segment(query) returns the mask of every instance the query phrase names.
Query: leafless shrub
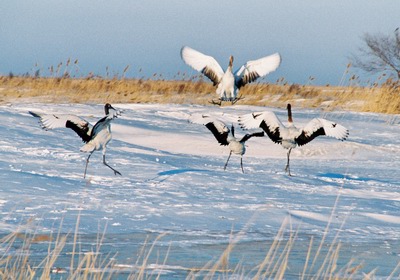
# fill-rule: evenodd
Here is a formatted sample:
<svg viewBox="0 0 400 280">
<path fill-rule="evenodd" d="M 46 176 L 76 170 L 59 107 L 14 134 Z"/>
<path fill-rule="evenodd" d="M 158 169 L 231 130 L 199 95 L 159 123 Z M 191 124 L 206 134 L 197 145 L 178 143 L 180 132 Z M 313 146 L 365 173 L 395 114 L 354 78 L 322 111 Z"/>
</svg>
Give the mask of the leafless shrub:
<svg viewBox="0 0 400 280">
<path fill-rule="evenodd" d="M 386 35 L 381 33 L 373 34 L 365 33 L 362 39 L 366 46 L 359 48 L 359 55 L 353 55 L 354 66 L 372 74 L 378 74 L 384 72 L 394 73 L 400 81 L 400 33 L 398 27 L 393 34 Z"/>
</svg>

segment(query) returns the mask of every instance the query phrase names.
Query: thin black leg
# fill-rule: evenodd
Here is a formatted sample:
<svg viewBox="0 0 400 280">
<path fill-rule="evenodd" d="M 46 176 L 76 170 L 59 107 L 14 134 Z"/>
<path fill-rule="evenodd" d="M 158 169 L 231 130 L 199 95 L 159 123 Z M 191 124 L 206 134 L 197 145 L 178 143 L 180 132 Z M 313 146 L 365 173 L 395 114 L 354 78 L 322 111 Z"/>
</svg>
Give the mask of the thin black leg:
<svg viewBox="0 0 400 280">
<path fill-rule="evenodd" d="M 211 104 L 221 106 L 222 102 L 222 101 L 221 97 L 218 101 L 216 101 L 212 99 L 210 102 Z"/>
<path fill-rule="evenodd" d="M 242 156 L 240 159 L 240 163 L 242 171 L 243 174 L 244 172 L 242 160 Z"/>
<path fill-rule="evenodd" d="M 110 168 L 112 170 L 113 170 L 115 175 L 117 175 L 117 174 L 122 176 L 122 174 L 120 172 L 113 168 L 109 165 L 106 163 L 105 158 L 105 154 L 103 154 L 103 164 Z"/>
<path fill-rule="evenodd" d="M 224 170 L 226 170 L 227 165 L 232 153 L 232 151 L 230 151 L 230 153 L 224 167 Z"/>
</svg>

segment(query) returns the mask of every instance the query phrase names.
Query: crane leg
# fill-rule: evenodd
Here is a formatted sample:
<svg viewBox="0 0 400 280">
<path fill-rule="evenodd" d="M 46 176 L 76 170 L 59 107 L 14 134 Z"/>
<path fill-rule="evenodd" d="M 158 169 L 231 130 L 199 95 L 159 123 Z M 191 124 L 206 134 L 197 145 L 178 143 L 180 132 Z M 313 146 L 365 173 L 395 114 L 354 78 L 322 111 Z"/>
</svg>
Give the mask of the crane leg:
<svg viewBox="0 0 400 280">
<path fill-rule="evenodd" d="M 91 152 L 87 158 L 86 163 L 84 174 L 84 178 L 85 180 L 88 165 L 89 161 L 90 158 L 93 152 Z"/>
<path fill-rule="evenodd" d="M 224 166 L 224 169 L 225 171 L 227 166 L 232 153 L 232 151 L 230 151 L 230 153 L 226 162 Z"/>
<path fill-rule="evenodd" d="M 110 168 L 112 170 L 113 170 L 115 175 L 117 175 L 117 174 L 122 176 L 122 174 L 120 172 L 113 168 L 109 165 L 107 164 L 105 158 L 105 154 L 103 154 L 103 164 Z"/>
<path fill-rule="evenodd" d="M 222 102 L 222 99 L 220 99 L 217 101 L 216 101 L 212 99 L 210 102 L 211 104 L 221 106 Z"/>
<path fill-rule="evenodd" d="M 285 169 L 286 172 L 288 172 L 288 175 L 291 176 L 289 162 L 290 164 L 290 155 L 292 148 L 290 148 L 287 154 L 287 163 Z"/>
<path fill-rule="evenodd" d="M 243 95 L 241 95 L 237 97 L 232 100 L 232 105 L 233 105 L 237 102 L 242 99 L 243 99 L 245 98 L 241 96 Z"/>
<path fill-rule="evenodd" d="M 241 156 L 240 161 L 240 162 L 242 173 L 244 173 L 243 165 L 242 158 Z"/>
</svg>

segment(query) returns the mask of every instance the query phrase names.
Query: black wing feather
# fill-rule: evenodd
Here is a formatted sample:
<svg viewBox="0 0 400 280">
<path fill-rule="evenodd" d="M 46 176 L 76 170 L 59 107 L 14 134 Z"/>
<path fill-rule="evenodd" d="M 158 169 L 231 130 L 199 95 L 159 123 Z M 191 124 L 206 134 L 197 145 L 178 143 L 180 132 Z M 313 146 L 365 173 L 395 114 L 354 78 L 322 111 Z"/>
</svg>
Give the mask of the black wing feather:
<svg viewBox="0 0 400 280">
<path fill-rule="evenodd" d="M 229 129 L 227 132 L 221 133 L 218 131 L 213 122 L 210 122 L 205 125 L 213 134 L 218 142 L 222 145 L 229 145 L 228 141 L 227 140 L 229 132 Z"/>
<path fill-rule="evenodd" d="M 205 75 L 207 77 L 212 81 L 214 86 L 216 86 L 220 81 L 218 77 L 215 72 L 210 69 L 209 67 L 204 67 L 201 71 L 201 73 Z"/>
<path fill-rule="evenodd" d="M 252 82 L 259 78 L 261 76 L 256 72 L 251 72 L 247 74 L 240 78 L 235 81 L 236 86 L 240 89 L 242 87 L 247 84 Z"/>
<path fill-rule="evenodd" d="M 92 138 L 91 135 L 88 134 L 89 130 L 89 126 L 83 127 L 78 126 L 76 123 L 67 120 L 66 125 L 66 127 L 71 129 L 77 133 L 80 138 L 81 136 L 81 138 L 84 143 L 88 143 Z"/>
<path fill-rule="evenodd" d="M 296 141 L 297 145 L 301 146 L 306 144 L 313 140 L 315 138 L 319 136 L 326 135 L 325 131 L 323 127 L 320 127 L 320 128 L 312 133 L 313 134 L 307 135 L 304 131 L 303 129 L 302 133 L 296 138 L 295 139 L 295 143 Z"/>
<path fill-rule="evenodd" d="M 262 128 L 273 142 L 280 144 L 281 144 L 282 140 L 282 136 L 281 138 L 280 133 L 279 127 L 275 128 L 275 130 L 271 130 L 269 126 L 268 126 L 264 120 L 260 123 L 260 128 Z"/>
<path fill-rule="evenodd" d="M 250 139 L 252 137 L 263 137 L 265 135 L 264 132 L 255 132 L 257 133 L 247 134 L 244 136 L 243 137 L 239 142 L 243 143 Z"/>
</svg>

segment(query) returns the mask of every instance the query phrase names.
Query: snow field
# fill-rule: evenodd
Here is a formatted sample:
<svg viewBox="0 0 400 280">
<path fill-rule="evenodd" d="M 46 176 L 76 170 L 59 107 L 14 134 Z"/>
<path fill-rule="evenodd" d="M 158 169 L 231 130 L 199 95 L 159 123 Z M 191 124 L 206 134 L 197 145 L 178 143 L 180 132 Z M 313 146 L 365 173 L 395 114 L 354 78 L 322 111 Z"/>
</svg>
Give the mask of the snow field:
<svg viewBox="0 0 400 280">
<path fill-rule="evenodd" d="M 323 117 L 341 124 L 350 130 L 349 139 L 343 142 L 329 138 L 319 137 L 306 145 L 293 150 L 291 156 L 292 177 L 285 175 L 286 151 L 266 137 L 249 139 L 243 161 L 245 175 L 240 171 L 239 158 L 233 154 L 225 173 L 223 167 L 229 153 L 228 148 L 219 145 L 210 132 L 203 126 L 187 122 L 192 113 L 212 114 L 234 124 L 238 136 L 246 134 L 237 125 L 237 116 L 255 111 L 273 110 L 283 122 L 286 116 L 286 109 L 235 105 L 231 107 L 172 105 L 112 104 L 117 108 L 124 109 L 123 115 L 112 123 L 113 139 L 108 145 L 107 162 L 121 172 L 123 176 L 114 176 L 113 172 L 102 164 L 101 152 L 94 152 L 88 167 L 87 180 L 82 179 L 87 154 L 80 153 L 79 149 L 83 144 L 73 131 L 65 129 L 49 131 L 42 130 L 35 119 L 28 114 L 28 110 L 76 114 L 93 123 L 103 115 L 103 105 L 39 104 L 14 104 L 0 107 L 1 132 L 0 149 L 0 197 L 1 229 L 5 233 L 14 231 L 29 220 L 35 220 L 35 230 L 41 232 L 58 231 L 69 232 L 74 230 L 77 218 L 80 214 L 80 233 L 86 237 L 94 235 L 105 225 L 110 236 L 109 246 L 120 253 L 118 261 L 122 265 L 127 264 L 146 234 L 169 233 L 165 241 L 161 240 L 161 247 L 172 244 L 176 251 L 171 257 L 171 264 L 186 267 L 202 265 L 217 257 L 232 233 L 245 229 L 239 245 L 247 261 L 255 264 L 264 251 L 254 254 L 259 242 L 270 242 L 276 234 L 283 221 L 289 216 L 293 228 L 298 228 L 300 239 L 307 241 L 310 235 L 322 236 L 328 221 L 332 222 L 329 234 L 332 238 L 338 233 L 345 244 L 353 244 L 343 249 L 344 258 L 363 257 L 369 268 L 379 267 L 377 275 L 388 275 L 394 268 L 400 254 L 400 136 L 400 125 L 387 123 L 389 116 L 368 113 L 330 112 L 293 108 L 293 117 L 297 127 L 315 117 Z M 187 258 L 188 247 L 194 258 Z M 331 212 L 337 200 L 334 216 Z"/>
</svg>

